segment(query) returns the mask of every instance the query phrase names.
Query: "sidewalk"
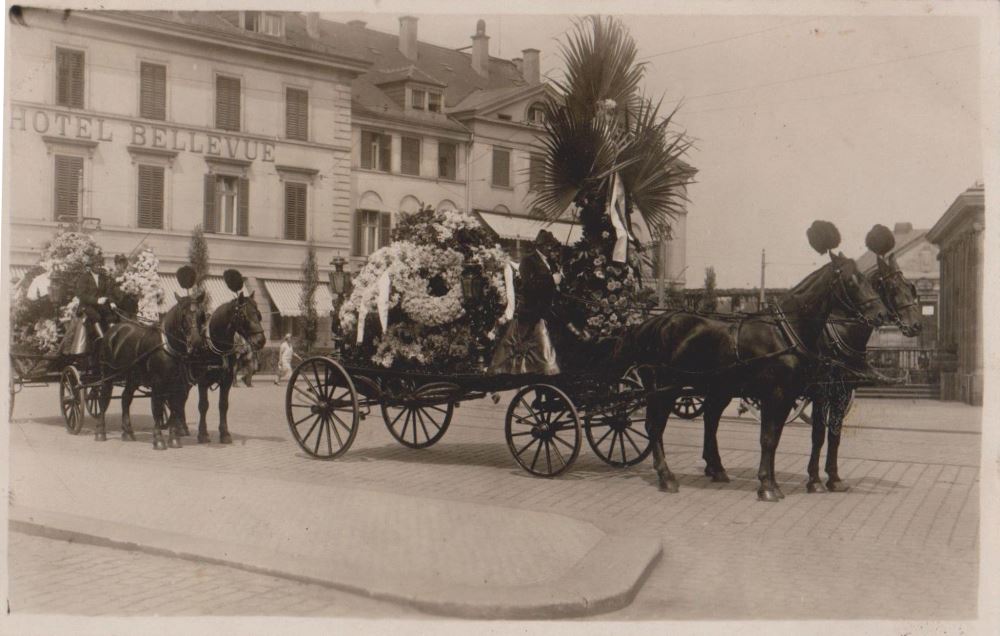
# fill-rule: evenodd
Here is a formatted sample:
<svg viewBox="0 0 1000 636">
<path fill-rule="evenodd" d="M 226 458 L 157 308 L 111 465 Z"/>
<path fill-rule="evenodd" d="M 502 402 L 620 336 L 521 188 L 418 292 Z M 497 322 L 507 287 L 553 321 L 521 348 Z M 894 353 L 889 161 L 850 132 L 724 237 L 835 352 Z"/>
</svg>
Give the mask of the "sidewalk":
<svg viewBox="0 0 1000 636">
<path fill-rule="evenodd" d="M 88 455 L 16 444 L 12 457 L 12 529 L 38 535 L 222 564 L 407 604 L 432 613 L 478 618 L 516 618 L 574 616 L 620 608 L 629 602 L 660 552 L 660 542 L 649 538 L 612 538 L 591 524 L 555 514 L 390 494 L 336 486 L 299 483 L 171 465 L 168 451 L 137 459 L 114 451 L 111 445 L 94 445 Z M 89 445 L 89 440 L 76 438 L 69 441 Z"/>
</svg>

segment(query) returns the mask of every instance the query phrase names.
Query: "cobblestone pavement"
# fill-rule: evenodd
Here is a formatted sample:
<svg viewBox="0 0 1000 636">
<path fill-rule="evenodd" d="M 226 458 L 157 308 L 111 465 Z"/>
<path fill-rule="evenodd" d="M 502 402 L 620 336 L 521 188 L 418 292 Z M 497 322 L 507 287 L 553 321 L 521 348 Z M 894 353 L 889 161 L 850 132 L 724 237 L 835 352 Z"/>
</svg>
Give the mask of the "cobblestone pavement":
<svg viewBox="0 0 1000 636">
<path fill-rule="evenodd" d="M 13 613 L 54 613 L 90 616 L 193 615 L 216 616 L 246 615 L 348 617 L 371 616 L 414 619 L 427 618 L 424 614 L 392 604 L 332 590 L 325 587 L 247 572 L 227 567 L 44 538 L 12 532 L 10 536 L 10 608 Z"/>
<path fill-rule="evenodd" d="M 97 466 L 102 455 L 138 457 L 153 470 L 159 464 L 241 474 L 249 472 L 290 483 L 333 484 L 367 490 L 556 513 L 591 522 L 607 532 L 661 537 L 665 555 L 631 606 L 601 619 L 766 618 L 889 618 L 946 619 L 975 617 L 978 573 L 980 410 L 948 402 L 860 400 L 849 418 L 841 450 L 841 476 L 852 489 L 845 493 L 806 494 L 804 486 L 810 440 L 809 429 L 801 425 L 786 426 L 775 465 L 786 499 L 776 505 L 756 502 L 759 428 L 749 419 L 724 418 L 719 434 L 722 456 L 733 482 L 713 485 L 703 475 L 701 423 L 671 419 L 665 438 L 668 461 L 681 482 L 681 493 L 670 495 L 658 492 L 650 462 L 625 470 L 607 467 L 586 447 L 572 470 L 554 481 L 533 478 L 515 466 L 503 438 L 504 400 L 496 407 L 486 399 L 461 405 L 445 438 L 432 448 L 420 451 L 403 448 L 392 440 L 376 412 L 366 417 L 350 452 L 332 462 L 310 460 L 292 441 L 283 417 L 284 388 L 260 381 L 254 389 L 236 388 L 229 415 L 234 445 L 198 445 L 189 437 L 184 448 L 156 454 L 150 448 L 151 417 L 141 401 L 133 409 L 139 444 L 117 441 L 117 406 L 111 405 L 108 443 L 94 444 L 87 428 L 78 438 L 66 435 L 51 400 L 56 387 L 29 389 L 19 396 L 12 431 L 12 454 L 21 445 L 92 455 Z M 49 611 L 58 611 L 60 598 L 51 597 Z M 211 412 L 208 426 L 216 426 L 217 414 Z"/>
</svg>

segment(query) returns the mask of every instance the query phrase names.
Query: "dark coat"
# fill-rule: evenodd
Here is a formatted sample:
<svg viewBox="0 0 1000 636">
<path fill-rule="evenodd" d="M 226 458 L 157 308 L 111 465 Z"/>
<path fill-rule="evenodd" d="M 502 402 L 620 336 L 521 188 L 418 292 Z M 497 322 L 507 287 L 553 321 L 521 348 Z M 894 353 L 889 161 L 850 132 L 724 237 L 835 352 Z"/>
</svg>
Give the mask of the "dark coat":
<svg viewBox="0 0 1000 636">
<path fill-rule="evenodd" d="M 519 284 L 516 289 L 516 315 L 518 319 L 527 323 L 533 323 L 541 319 L 551 319 L 552 309 L 557 291 L 552 272 L 537 252 L 533 252 L 522 259 L 519 268 Z"/>
</svg>

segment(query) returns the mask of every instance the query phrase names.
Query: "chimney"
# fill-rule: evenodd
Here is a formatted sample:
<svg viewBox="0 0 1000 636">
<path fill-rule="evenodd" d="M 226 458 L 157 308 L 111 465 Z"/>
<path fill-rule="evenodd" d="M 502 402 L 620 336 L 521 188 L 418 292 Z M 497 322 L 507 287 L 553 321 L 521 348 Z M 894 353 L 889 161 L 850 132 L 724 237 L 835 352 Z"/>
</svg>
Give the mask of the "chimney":
<svg viewBox="0 0 1000 636">
<path fill-rule="evenodd" d="M 305 17 L 306 19 L 306 31 L 309 38 L 318 40 L 320 38 L 319 19 L 320 21 L 319 12 L 307 12 Z"/>
<path fill-rule="evenodd" d="M 417 57 L 417 18 L 412 16 L 404 16 L 399 18 L 400 25 L 399 40 L 399 49 L 407 59 L 416 61 Z"/>
<path fill-rule="evenodd" d="M 485 21 L 481 19 L 477 21 L 476 33 L 472 38 L 473 42 L 472 47 L 472 66 L 476 73 L 484 77 L 488 77 L 488 66 L 489 62 L 488 45 L 489 38 L 485 33 Z"/>
<path fill-rule="evenodd" d="M 347 22 L 347 25 L 352 28 L 363 29 L 366 27 L 366 22 L 361 20 L 352 20 Z"/>
<path fill-rule="evenodd" d="M 511 62 L 512 61 L 516 69 L 519 73 L 523 73 L 523 58 L 512 58 Z"/>
<path fill-rule="evenodd" d="M 531 85 L 536 85 L 540 83 L 540 51 L 537 49 L 525 49 L 522 51 L 523 57 L 523 67 L 522 74 L 527 83 Z"/>
<path fill-rule="evenodd" d="M 913 227 L 912 223 L 906 222 L 900 222 L 895 224 L 893 231 L 893 233 L 898 235 L 903 234 L 909 233 L 913 231 Z"/>
</svg>

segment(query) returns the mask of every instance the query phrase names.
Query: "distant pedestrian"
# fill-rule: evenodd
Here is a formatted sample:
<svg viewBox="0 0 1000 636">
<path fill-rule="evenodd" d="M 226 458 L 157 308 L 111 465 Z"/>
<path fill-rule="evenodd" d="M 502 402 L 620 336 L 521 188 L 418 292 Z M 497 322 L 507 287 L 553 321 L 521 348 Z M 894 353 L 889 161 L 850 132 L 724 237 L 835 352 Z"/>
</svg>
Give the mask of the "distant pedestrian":
<svg viewBox="0 0 1000 636">
<path fill-rule="evenodd" d="M 290 374 L 294 351 L 291 339 L 291 333 L 285 335 L 279 350 L 277 375 L 274 383 L 277 384 L 283 380 L 286 373 Z"/>
</svg>

